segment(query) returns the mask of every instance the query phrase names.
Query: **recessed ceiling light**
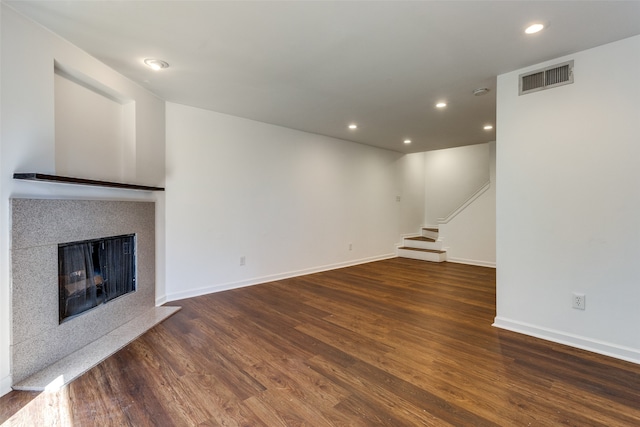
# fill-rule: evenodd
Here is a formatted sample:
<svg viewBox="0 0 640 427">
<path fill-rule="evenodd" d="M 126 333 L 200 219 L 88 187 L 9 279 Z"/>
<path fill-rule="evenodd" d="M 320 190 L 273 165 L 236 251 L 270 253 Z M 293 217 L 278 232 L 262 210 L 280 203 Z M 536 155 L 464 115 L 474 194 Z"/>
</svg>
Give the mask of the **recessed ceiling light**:
<svg viewBox="0 0 640 427">
<path fill-rule="evenodd" d="M 350 124 L 348 127 L 349 129 L 354 130 L 358 128 L 359 127 L 355 124 Z"/>
<path fill-rule="evenodd" d="M 490 90 L 489 88 L 483 87 L 484 88 L 479 88 L 474 90 L 473 93 L 474 96 L 481 96 L 487 94 Z"/>
<path fill-rule="evenodd" d="M 405 139 L 404 142 L 404 144 L 411 144 L 412 141 L 409 139 Z"/>
<path fill-rule="evenodd" d="M 437 108 L 443 108 L 447 106 L 448 105 L 444 102 L 438 102 L 436 105 Z"/>
<path fill-rule="evenodd" d="M 170 67 L 168 63 L 158 59 L 148 58 L 143 61 L 145 65 L 146 65 L 156 71 Z"/>
<path fill-rule="evenodd" d="M 528 34 L 534 34 L 544 29 L 544 25 L 539 23 L 537 23 L 531 25 L 525 29 L 525 33 Z"/>
<path fill-rule="evenodd" d="M 493 129 L 493 126 L 491 125 L 486 125 L 482 128 L 485 130 L 489 130 Z"/>
</svg>

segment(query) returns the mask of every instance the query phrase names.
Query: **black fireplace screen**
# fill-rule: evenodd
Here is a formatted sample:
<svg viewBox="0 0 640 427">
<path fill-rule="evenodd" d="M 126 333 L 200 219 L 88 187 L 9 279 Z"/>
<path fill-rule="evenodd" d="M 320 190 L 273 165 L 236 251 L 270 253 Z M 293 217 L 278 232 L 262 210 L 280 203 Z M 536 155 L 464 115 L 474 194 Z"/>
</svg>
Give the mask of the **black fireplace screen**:
<svg viewBox="0 0 640 427">
<path fill-rule="evenodd" d="M 135 270 L 135 235 L 126 235 L 86 241 L 60 244 L 58 248 L 59 280 L 59 318 L 61 322 L 97 306 L 127 293 L 135 291 L 136 285 Z"/>
</svg>

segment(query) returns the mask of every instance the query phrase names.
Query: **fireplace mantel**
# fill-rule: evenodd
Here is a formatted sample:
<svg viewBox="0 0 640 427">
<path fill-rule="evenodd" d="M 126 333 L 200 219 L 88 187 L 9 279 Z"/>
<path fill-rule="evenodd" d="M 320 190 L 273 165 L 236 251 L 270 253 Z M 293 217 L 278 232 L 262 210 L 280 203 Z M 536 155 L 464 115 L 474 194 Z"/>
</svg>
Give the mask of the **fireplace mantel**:
<svg viewBox="0 0 640 427">
<path fill-rule="evenodd" d="M 92 186 L 96 186 L 145 191 L 164 191 L 165 189 L 161 187 L 158 187 L 121 183 L 86 179 L 37 173 L 14 173 L 13 177 L 14 179 L 27 180 L 39 182 L 48 182 L 70 184 Z"/>
</svg>

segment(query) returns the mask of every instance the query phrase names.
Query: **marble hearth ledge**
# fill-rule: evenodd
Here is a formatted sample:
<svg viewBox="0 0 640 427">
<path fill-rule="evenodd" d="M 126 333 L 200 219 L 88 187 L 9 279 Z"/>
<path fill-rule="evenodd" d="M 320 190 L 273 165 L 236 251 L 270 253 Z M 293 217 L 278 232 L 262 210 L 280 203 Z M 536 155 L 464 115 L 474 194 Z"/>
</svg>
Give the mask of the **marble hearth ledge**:
<svg viewBox="0 0 640 427">
<path fill-rule="evenodd" d="M 150 329 L 181 309 L 181 307 L 171 306 L 155 307 L 147 312 L 114 330 L 108 334 L 20 382 L 12 386 L 13 390 L 34 391 L 54 391 L 63 387 L 130 343 Z"/>
</svg>

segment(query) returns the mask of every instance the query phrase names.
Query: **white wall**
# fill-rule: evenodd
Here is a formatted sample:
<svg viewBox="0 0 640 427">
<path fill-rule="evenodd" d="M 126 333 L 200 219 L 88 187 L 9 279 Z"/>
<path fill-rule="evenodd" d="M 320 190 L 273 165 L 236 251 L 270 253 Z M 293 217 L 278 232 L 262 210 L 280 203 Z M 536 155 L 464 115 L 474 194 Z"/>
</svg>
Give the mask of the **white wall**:
<svg viewBox="0 0 640 427">
<path fill-rule="evenodd" d="M 244 285 L 392 256 L 401 231 L 419 228 L 422 213 L 402 215 L 402 204 L 411 202 L 403 198 L 403 191 L 410 195 L 420 192 L 422 170 L 413 158 L 405 159 L 402 154 L 190 107 L 168 103 L 167 108 L 167 190 L 166 197 L 167 297 L 171 300 Z M 242 256 L 246 257 L 246 266 L 239 265 Z M 415 180 L 408 179 L 411 174 L 417 175 Z"/>
<path fill-rule="evenodd" d="M 447 261 L 491 267 L 496 267 L 496 183 L 495 166 L 496 142 L 486 144 L 481 144 L 489 150 L 489 163 L 488 167 L 490 179 L 488 186 L 458 212 L 445 222 L 438 222 L 439 236 L 443 242 L 443 246 L 447 251 Z M 484 159 L 484 150 L 476 150 L 480 157 Z"/>
<path fill-rule="evenodd" d="M 447 261 L 484 266 L 495 267 L 496 263 L 495 228 L 495 142 L 432 151 L 424 153 L 424 195 L 425 210 L 424 225 L 439 227 L 439 237 L 447 254 Z"/>
<path fill-rule="evenodd" d="M 127 121 L 134 121 L 135 117 L 129 118 L 127 113 L 134 114 L 133 109 L 125 107 L 124 102 L 109 97 L 90 89 L 85 84 L 81 84 L 57 73 L 54 77 L 55 99 L 55 167 L 57 174 L 65 176 L 91 176 L 95 179 L 119 182 L 135 182 L 135 177 L 131 177 L 127 170 L 135 168 L 135 163 L 126 162 L 132 155 L 128 149 L 127 142 L 135 143 L 135 136 L 128 139 L 126 133 L 135 131 L 126 125 Z"/>
<path fill-rule="evenodd" d="M 401 177 L 401 182 L 402 194 L 397 194 L 401 197 L 400 212 L 400 233 L 403 235 L 416 235 L 423 224 L 424 220 L 425 200 L 426 195 L 425 190 L 425 153 L 414 153 L 403 156 L 399 162 L 399 166 Z"/>
<path fill-rule="evenodd" d="M 497 326 L 584 348 L 640 363 L 640 311 L 637 306 L 640 299 L 640 153 L 640 83 L 640 35 L 499 76 L 498 80 L 497 167 L 498 180 L 497 193 Z M 518 74 L 570 59 L 575 60 L 574 84 L 518 97 Z M 572 309 L 572 292 L 586 293 L 586 311 Z"/>
<path fill-rule="evenodd" d="M 432 151 L 424 153 L 425 163 L 425 214 L 424 225 L 436 226 L 439 218 L 445 218 L 462 204 L 479 189 L 490 180 L 490 171 L 489 144 L 478 144 L 468 146 Z"/>
<path fill-rule="evenodd" d="M 11 232 L 9 200 L 13 197 L 48 198 L 156 200 L 157 223 L 163 224 L 163 196 L 151 193 L 66 185 L 34 183 L 12 180 L 13 172 L 55 173 L 54 78 L 54 60 L 109 87 L 135 101 L 135 163 L 131 166 L 136 183 L 162 187 L 164 179 L 164 102 L 52 33 L 27 20 L 3 3 L 1 7 L 1 39 L 0 52 L 2 67 L 0 78 L 0 225 L 0 394 L 8 393 L 11 382 L 10 373 L 10 246 Z M 162 297 L 164 288 L 163 269 L 158 269 L 156 274 L 157 290 Z M 159 238 L 156 244 L 156 250 L 162 259 L 163 230 L 159 230 Z"/>
<path fill-rule="evenodd" d="M 12 382 L 10 369 L 11 361 L 11 356 L 9 347 L 10 339 L 11 324 L 9 319 L 10 299 L 11 293 L 9 287 L 4 282 L 8 274 L 9 265 L 7 244 L 8 246 L 8 239 L 1 236 L 6 230 L 7 213 L 2 211 L 8 206 L 4 202 L 0 201 L 0 230 L 3 230 L 0 234 L 0 396 L 8 392 Z M 3 197 L 4 191 L 4 181 L 5 173 L 2 160 L 3 132 L 2 117 L 3 119 L 3 111 L 2 102 L 0 102 L 0 197 Z M 2 99 L 3 91 L 2 78 L 3 60 L 0 50 L 0 100 Z M 3 9 L 0 5 L 0 38 L 4 35 L 2 28 Z M 0 49 L 2 48 L 0 39 Z"/>
</svg>

